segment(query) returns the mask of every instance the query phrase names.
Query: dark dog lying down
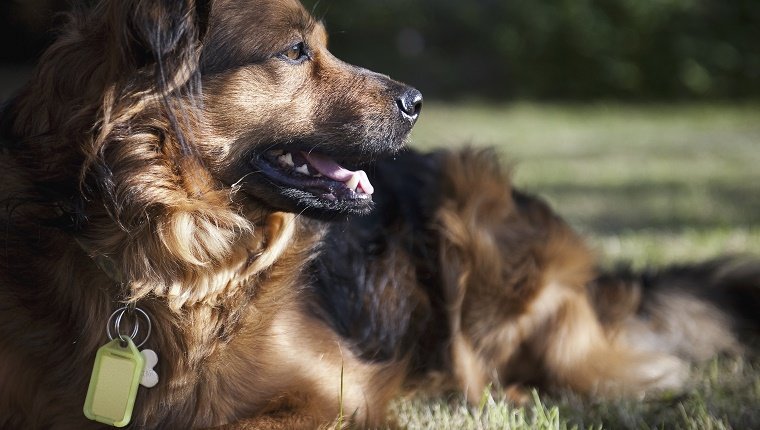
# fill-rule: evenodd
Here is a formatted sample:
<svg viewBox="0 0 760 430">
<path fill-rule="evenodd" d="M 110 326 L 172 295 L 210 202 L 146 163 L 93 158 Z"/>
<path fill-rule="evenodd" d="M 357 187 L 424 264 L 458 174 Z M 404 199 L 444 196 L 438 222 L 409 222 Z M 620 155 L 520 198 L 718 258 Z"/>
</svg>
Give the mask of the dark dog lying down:
<svg viewBox="0 0 760 430">
<path fill-rule="evenodd" d="M 751 326 L 733 304 L 743 303 L 749 317 L 756 308 L 760 275 L 758 263 L 727 260 L 645 276 L 598 274 L 584 242 L 542 202 L 513 189 L 492 153 L 469 150 L 419 154 L 401 149 L 421 109 L 421 93 L 384 76 L 340 62 L 327 51 L 325 30 L 294 0 L 110 0 L 71 17 L 57 41 L 42 57 L 32 79 L 5 107 L 2 116 L 3 251 L 0 268 L 0 428 L 90 428 L 105 422 L 152 428 L 200 428 L 227 424 L 232 428 L 308 428 L 343 421 L 362 427 L 383 424 L 388 402 L 410 385 L 423 386 L 433 372 L 475 401 L 490 383 L 503 387 L 525 384 L 568 387 L 590 395 L 637 394 L 683 384 L 687 361 L 741 348 L 736 333 Z M 154 376 L 135 348 L 140 343 L 158 354 Z M 136 388 L 143 371 L 156 382 L 155 386 Z"/>
</svg>

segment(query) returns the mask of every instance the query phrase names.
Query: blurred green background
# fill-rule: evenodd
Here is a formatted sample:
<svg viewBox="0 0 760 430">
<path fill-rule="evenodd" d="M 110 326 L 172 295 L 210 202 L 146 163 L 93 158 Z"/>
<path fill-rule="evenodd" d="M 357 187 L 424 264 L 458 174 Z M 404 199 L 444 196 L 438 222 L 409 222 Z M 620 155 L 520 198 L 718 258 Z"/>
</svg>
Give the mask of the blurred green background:
<svg viewBox="0 0 760 430">
<path fill-rule="evenodd" d="M 640 100 L 744 99 L 760 97 L 760 0 L 317 0 L 305 0 L 306 6 L 325 21 L 330 32 L 332 50 L 347 61 L 380 71 L 419 87 L 428 98 L 447 99 L 473 98 L 492 99 L 573 100 L 607 99 Z M 67 9 L 70 3 L 84 3 L 76 0 L 3 0 L 0 4 L 0 67 L 32 62 L 52 36 L 55 13 Z"/>
<path fill-rule="evenodd" d="M 317 16 L 323 16 L 330 32 L 332 48 L 350 61 L 383 71 L 419 86 L 426 96 L 446 99 L 464 97 L 581 100 L 608 98 L 642 100 L 760 97 L 760 0 L 331 0 L 307 1 Z"/>
</svg>

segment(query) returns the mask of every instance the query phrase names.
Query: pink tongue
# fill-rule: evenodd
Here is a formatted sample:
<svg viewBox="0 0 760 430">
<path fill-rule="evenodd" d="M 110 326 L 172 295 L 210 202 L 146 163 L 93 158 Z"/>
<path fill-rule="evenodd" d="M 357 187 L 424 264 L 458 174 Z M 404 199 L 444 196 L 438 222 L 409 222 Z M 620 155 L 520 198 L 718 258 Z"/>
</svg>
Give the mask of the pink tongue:
<svg viewBox="0 0 760 430">
<path fill-rule="evenodd" d="M 356 171 L 352 171 L 341 166 L 330 158 L 320 154 L 301 152 L 311 166 L 312 166 L 323 175 L 331 179 L 345 183 L 349 182 L 353 178 L 358 176 L 358 185 L 366 194 L 373 195 L 374 189 L 365 172 L 361 170 Z"/>
</svg>

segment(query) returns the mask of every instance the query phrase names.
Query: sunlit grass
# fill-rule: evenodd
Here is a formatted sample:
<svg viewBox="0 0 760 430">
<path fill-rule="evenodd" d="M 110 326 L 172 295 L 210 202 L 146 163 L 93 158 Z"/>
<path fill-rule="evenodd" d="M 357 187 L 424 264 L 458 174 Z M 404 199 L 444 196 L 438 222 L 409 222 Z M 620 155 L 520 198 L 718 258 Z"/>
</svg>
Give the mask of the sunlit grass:
<svg viewBox="0 0 760 430">
<path fill-rule="evenodd" d="M 628 399 L 604 402 L 586 399 L 569 392 L 550 395 L 534 393 L 532 404 L 524 407 L 512 407 L 497 391 L 485 393 L 478 406 L 469 406 L 460 394 L 448 397 L 399 399 L 392 410 L 399 427 L 409 429 L 502 429 L 517 430 L 540 429 L 567 430 L 578 429 L 691 429 L 695 430 L 714 429 L 754 429 L 760 427 L 760 412 L 756 409 L 760 398 L 760 365 L 741 359 L 722 358 L 701 364 L 692 370 L 693 378 L 684 392 L 665 394 L 642 399 Z"/>
<path fill-rule="evenodd" d="M 529 430 L 538 429 L 547 430 L 571 428 L 561 418 L 559 406 L 554 405 L 550 406 L 540 399 L 538 395 L 534 390 L 533 395 L 533 404 L 527 407 L 519 408 L 513 408 L 502 398 L 496 394 L 489 392 L 484 393 L 478 407 L 469 407 L 462 397 L 458 396 L 446 399 L 440 398 L 431 399 L 427 398 L 416 398 L 398 401 L 395 406 L 398 423 L 402 428 L 456 430 L 472 430 L 498 428 L 512 430 Z"/>
<path fill-rule="evenodd" d="M 630 262 L 634 267 L 659 266 L 680 262 L 697 261 L 728 253 L 760 255 L 760 105 L 699 105 L 627 106 L 602 104 L 586 106 L 546 106 L 530 104 L 491 106 L 472 104 L 454 105 L 427 103 L 413 135 L 413 146 L 423 149 L 467 145 L 496 147 L 505 165 L 513 166 L 514 182 L 521 188 L 544 197 L 569 222 L 587 236 L 603 263 Z M 603 402 L 584 400 L 570 393 L 537 396 L 532 407 L 512 408 L 496 393 L 486 395 L 482 408 L 468 407 L 461 397 L 399 400 L 394 410 L 401 428 L 470 429 L 676 428 L 693 429 L 760 428 L 760 365 L 754 360 L 721 358 L 695 367 L 689 388 L 682 394 L 631 400 Z"/>
</svg>

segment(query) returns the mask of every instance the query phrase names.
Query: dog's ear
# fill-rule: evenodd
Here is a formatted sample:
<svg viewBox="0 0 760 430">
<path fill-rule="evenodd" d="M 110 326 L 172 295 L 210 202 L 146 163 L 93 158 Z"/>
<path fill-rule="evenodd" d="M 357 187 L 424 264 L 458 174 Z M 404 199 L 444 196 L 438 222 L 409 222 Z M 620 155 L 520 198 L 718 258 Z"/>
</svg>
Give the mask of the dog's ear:
<svg viewBox="0 0 760 430">
<path fill-rule="evenodd" d="M 111 22 L 114 27 L 123 29 L 116 36 L 114 49 L 121 53 L 121 58 L 116 63 L 150 72 L 151 79 L 142 81 L 149 83 L 150 90 L 155 90 L 163 100 L 177 139 L 186 155 L 192 151 L 177 121 L 181 114 L 177 113 L 166 97 L 177 90 L 194 98 L 199 90 L 200 75 L 198 68 L 198 47 L 208 19 L 211 0 L 113 0 L 111 4 L 112 11 L 116 13 Z"/>
<path fill-rule="evenodd" d="M 114 17 L 114 21 L 126 24 L 125 31 L 120 34 L 127 40 L 121 40 L 120 45 L 130 50 L 127 54 L 137 61 L 138 66 L 154 61 L 162 64 L 175 59 L 181 60 L 192 51 L 193 47 L 198 43 L 199 33 L 198 9 L 194 0 L 120 0 L 115 8 L 118 15 Z M 171 68 L 173 64 L 165 64 Z"/>
<path fill-rule="evenodd" d="M 211 0 L 196 0 L 195 3 L 196 16 L 197 20 L 198 37 L 201 41 L 205 35 L 207 29 L 211 6 Z"/>
</svg>

